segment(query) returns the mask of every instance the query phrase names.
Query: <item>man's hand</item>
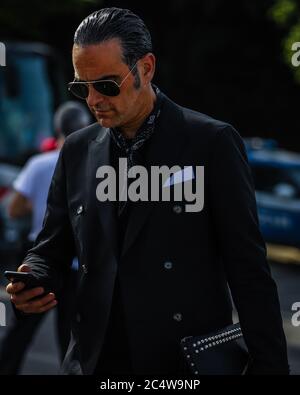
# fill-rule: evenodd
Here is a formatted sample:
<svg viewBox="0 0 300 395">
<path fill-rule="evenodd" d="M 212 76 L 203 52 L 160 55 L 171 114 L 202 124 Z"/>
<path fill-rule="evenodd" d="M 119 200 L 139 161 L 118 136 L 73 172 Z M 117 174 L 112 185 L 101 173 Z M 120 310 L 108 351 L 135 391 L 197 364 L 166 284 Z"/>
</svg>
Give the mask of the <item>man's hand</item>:
<svg viewBox="0 0 300 395">
<path fill-rule="evenodd" d="M 36 313 L 42 313 L 47 311 L 54 307 L 57 303 L 54 293 L 49 293 L 42 297 L 32 300 L 38 296 L 44 294 L 44 290 L 42 287 L 38 287 L 27 290 L 23 290 L 25 286 L 25 284 L 21 282 L 17 282 L 15 283 L 9 283 L 6 288 L 6 290 L 11 296 L 11 300 L 14 304 L 16 308 L 24 313 L 29 313 L 27 314 Z M 30 272 L 31 270 L 29 266 L 23 264 L 18 268 L 18 272 Z"/>
</svg>

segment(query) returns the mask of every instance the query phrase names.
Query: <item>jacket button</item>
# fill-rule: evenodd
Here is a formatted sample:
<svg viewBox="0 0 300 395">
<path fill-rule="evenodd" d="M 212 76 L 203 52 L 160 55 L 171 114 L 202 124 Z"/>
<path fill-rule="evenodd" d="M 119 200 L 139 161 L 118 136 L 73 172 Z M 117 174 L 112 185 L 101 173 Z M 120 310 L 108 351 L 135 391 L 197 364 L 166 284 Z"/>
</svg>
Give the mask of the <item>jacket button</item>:
<svg viewBox="0 0 300 395">
<path fill-rule="evenodd" d="M 178 322 L 182 321 L 182 314 L 181 313 L 177 313 L 173 315 L 173 319 Z"/>
<path fill-rule="evenodd" d="M 173 211 L 177 214 L 180 214 L 182 211 L 182 207 L 178 205 L 174 205 L 173 207 Z"/>
<path fill-rule="evenodd" d="M 83 263 L 82 268 L 84 273 L 87 274 L 88 272 L 87 266 L 84 264 Z"/>
<path fill-rule="evenodd" d="M 81 204 L 77 209 L 76 213 L 77 211 L 77 215 L 81 214 L 83 211 L 83 207 Z"/>
<path fill-rule="evenodd" d="M 164 263 L 164 268 L 167 269 L 171 269 L 173 267 L 173 263 L 169 261 Z"/>
</svg>

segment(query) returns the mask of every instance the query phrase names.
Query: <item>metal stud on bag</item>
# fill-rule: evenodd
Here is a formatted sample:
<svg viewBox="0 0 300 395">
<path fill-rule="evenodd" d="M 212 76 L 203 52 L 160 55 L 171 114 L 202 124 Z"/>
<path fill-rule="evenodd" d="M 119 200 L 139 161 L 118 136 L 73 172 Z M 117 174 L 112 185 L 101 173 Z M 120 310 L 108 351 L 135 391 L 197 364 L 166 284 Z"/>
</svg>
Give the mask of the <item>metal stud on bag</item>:
<svg viewBox="0 0 300 395">
<path fill-rule="evenodd" d="M 243 337 L 241 329 L 239 325 L 234 324 L 238 326 L 226 331 L 218 333 L 215 335 L 211 335 L 205 338 L 189 337 L 182 339 L 182 343 L 185 344 L 183 351 L 190 367 L 194 374 L 200 374 L 197 370 L 197 366 L 195 362 L 197 359 L 200 353 L 206 351 L 230 341 L 238 339 Z"/>
</svg>

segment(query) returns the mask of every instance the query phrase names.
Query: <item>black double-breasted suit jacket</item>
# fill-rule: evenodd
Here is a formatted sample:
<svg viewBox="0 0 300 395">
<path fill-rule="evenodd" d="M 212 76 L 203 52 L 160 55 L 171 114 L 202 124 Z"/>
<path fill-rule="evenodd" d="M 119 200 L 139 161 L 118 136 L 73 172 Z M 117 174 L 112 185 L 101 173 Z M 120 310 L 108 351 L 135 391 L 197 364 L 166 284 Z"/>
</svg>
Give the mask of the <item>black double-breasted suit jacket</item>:
<svg viewBox="0 0 300 395">
<path fill-rule="evenodd" d="M 63 372 L 69 374 L 92 374 L 97 363 L 109 317 L 115 279 L 118 272 L 126 327 L 133 367 L 136 374 L 171 374 L 177 371 L 180 354 L 179 340 L 186 336 L 204 334 L 232 323 L 232 307 L 229 289 L 238 312 L 242 329 L 253 362 L 248 371 L 254 373 L 288 373 L 288 367 L 285 341 L 276 286 L 271 276 L 266 259 L 265 246 L 259 230 L 253 184 L 243 142 L 232 126 L 191 110 L 179 106 L 163 95 L 161 110 L 154 133 L 149 141 L 144 163 L 146 168 L 153 166 L 204 166 L 204 205 L 200 212 L 186 212 L 185 201 L 140 201 L 132 203 L 122 246 L 118 254 L 116 234 L 118 225 L 113 202 L 99 202 L 95 192 L 99 183 L 96 174 L 100 166 L 109 165 L 112 140 L 108 129 L 96 124 L 74 133 L 67 138 L 61 152 L 50 188 L 43 228 L 25 260 L 32 268 L 34 274 L 58 292 L 63 283 L 63 277 L 73 256 L 78 256 L 81 269 L 80 285 L 78 290 L 77 313 L 73 323 L 71 343 L 63 365 Z"/>
</svg>

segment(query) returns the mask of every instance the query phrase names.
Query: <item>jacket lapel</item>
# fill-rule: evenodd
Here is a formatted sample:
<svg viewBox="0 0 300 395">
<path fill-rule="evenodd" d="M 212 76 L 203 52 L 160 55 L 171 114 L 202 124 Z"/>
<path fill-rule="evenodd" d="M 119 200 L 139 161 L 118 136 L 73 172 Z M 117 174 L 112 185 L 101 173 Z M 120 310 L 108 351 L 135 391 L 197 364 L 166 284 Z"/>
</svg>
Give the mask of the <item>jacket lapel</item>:
<svg viewBox="0 0 300 395">
<path fill-rule="evenodd" d="M 114 202 L 109 201 L 101 202 L 97 199 L 96 192 L 97 186 L 101 180 L 96 178 L 97 169 L 101 166 L 111 165 L 110 150 L 110 145 L 111 141 L 109 133 L 109 129 L 102 128 L 96 138 L 89 141 L 88 163 L 87 170 L 88 168 L 87 181 L 89 186 L 91 184 L 89 200 L 91 206 L 95 206 L 89 211 L 98 216 L 108 244 L 110 244 L 115 257 L 118 256 L 117 226 Z"/>
<path fill-rule="evenodd" d="M 164 95 L 163 97 L 161 113 L 157 121 L 156 129 L 153 135 L 149 141 L 149 145 L 145 161 L 145 165 L 149 175 L 151 166 L 161 166 L 165 165 L 171 167 L 178 164 L 178 159 L 180 158 L 180 154 L 184 148 L 186 143 L 186 135 L 183 131 L 183 118 L 182 113 L 179 107 Z M 153 205 L 151 202 L 137 202 L 132 205 L 132 210 L 130 214 L 122 248 L 121 257 L 123 257 L 132 245 L 140 232 L 151 212 Z"/>
</svg>

